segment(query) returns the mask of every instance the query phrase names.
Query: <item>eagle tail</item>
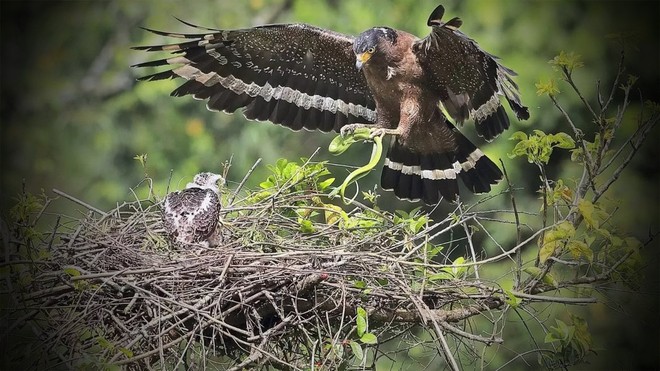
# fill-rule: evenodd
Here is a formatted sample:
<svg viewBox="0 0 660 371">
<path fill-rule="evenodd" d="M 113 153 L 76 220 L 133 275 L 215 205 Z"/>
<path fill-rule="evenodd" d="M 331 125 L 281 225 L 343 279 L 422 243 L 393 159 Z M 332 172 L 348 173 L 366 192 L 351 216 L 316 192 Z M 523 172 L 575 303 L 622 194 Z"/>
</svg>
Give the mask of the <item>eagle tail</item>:
<svg viewBox="0 0 660 371">
<path fill-rule="evenodd" d="M 503 175 L 497 165 L 463 135 L 455 129 L 454 134 L 456 139 L 457 149 L 453 152 L 418 153 L 408 147 L 402 145 L 394 137 L 389 148 L 381 176 L 381 185 L 383 189 L 392 190 L 398 198 L 414 201 L 421 200 L 430 205 L 439 203 L 440 197 L 450 201 L 456 200 L 459 193 L 458 178 L 460 178 L 467 188 L 474 193 L 482 193 L 489 192 L 492 185 L 497 184 Z"/>
</svg>

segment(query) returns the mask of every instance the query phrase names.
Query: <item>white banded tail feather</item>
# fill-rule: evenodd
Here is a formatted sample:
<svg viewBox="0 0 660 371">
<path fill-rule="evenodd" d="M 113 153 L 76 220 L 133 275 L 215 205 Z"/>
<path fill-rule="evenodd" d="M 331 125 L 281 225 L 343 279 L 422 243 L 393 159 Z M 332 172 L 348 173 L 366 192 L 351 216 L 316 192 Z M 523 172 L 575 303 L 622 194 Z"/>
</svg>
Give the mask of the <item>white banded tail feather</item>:
<svg viewBox="0 0 660 371">
<path fill-rule="evenodd" d="M 458 146 L 457 150 L 431 153 L 417 153 L 401 145 L 397 140 L 393 140 L 388 151 L 381 176 L 382 187 L 387 190 L 393 190 L 398 198 L 412 200 L 421 200 L 427 204 L 436 204 L 442 198 L 451 201 L 455 200 L 459 192 L 458 181 L 459 177 L 467 188 L 474 193 L 488 192 L 493 184 L 497 184 L 502 177 L 501 171 L 486 155 L 459 132 L 455 130 Z"/>
</svg>

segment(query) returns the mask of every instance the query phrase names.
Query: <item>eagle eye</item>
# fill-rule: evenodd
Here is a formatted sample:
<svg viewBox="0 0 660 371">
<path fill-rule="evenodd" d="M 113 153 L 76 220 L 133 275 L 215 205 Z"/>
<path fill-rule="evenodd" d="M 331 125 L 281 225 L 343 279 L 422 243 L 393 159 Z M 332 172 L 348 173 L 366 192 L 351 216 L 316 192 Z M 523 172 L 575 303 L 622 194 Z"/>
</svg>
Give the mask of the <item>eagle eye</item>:
<svg viewBox="0 0 660 371">
<path fill-rule="evenodd" d="M 366 51 L 370 54 L 373 54 L 374 53 L 376 48 L 372 46 L 373 47 L 371 47 Z"/>
</svg>

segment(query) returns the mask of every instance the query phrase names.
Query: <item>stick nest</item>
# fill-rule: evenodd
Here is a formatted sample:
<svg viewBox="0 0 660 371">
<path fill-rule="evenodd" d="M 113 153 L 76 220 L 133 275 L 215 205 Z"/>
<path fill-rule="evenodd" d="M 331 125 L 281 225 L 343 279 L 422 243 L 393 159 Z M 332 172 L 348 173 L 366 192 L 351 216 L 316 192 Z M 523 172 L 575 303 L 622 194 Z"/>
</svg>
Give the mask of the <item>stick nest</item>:
<svg viewBox="0 0 660 371">
<path fill-rule="evenodd" d="M 447 333 L 474 340 L 499 341 L 494 337 L 483 338 L 455 327 L 455 323 L 503 304 L 491 289 L 470 277 L 470 268 L 450 267 L 451 261 L 430 240 L 434 231 L 447 231 L 462 221 L 454 219 L 433 223 L 423 214 L 397 216 L 353 201 L 342 209 L 320 201 L 322 197 L 307 175 L 284 185 L 270 195 L 255 192 L 233 203 L 236 194 L 225 195 L 221 226 L 223 241 L 219 247 L 173 246 L 166 240 L 161 219 L 161 202 L 152 196 L 124 204 L 106 213 L 90 211 L 87 217 L 66 222 L 59 216 L 54 230 L 37 238 L 26 237 L 25 223 L 13 230 L 16 251 L 26 249 L 39 264 L 12 265 L 12 288 L 19 316 L 10 330 L 29 324 L 45 350 L 43 359 L 34 359 L 35 366 L 60 362 L 69 366 L 126 364 L 130 367 L 184 367 L 204 368 L 214 365 L 236 369 L 266 365 L 280 369 L 302 369 L 314 364 L 334 369 L 359 362 L 370 352 L 372 361 L 384 355 L 388 347 L 403 351 L 417 345 L 441 354 L 441 338 Z M 428 329 L 431 336 L 419 337 L 421 329 Z"/>
</svg>

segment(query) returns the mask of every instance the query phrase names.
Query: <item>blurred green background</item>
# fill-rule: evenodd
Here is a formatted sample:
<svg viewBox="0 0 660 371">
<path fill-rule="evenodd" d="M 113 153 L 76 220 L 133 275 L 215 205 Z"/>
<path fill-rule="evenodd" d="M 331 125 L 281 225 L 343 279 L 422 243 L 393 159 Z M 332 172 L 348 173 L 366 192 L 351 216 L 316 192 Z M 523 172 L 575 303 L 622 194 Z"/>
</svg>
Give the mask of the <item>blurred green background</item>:
<svg viewBox="0 0 660 371">
<path fill-rule="evenodd" d="M 181 81 L 138 83 L 134 80 L 150 70 L 134 70 L 128 66 L 158 57 L 133 50 L 129 46 L 157 44 L 167 40 L 142 30 L 139 26 L 174 32 L 192 32 L 173 17 L 207 27 L 238 28 L 266 23 L 304 22 L 354 35 L 372 26 L 389 25 L 423 37 L 429 33 L 425 20 L 438 1 L 418 0 L 357 1 L 345 0 L 307 1 L 303 0 L 197 1 L 1 1 L 2 35 L 1 157 L 0 202 L 3 217 L 22 187 L 33 192 L 58 188 L 103 210 L 132 197 L 130 190 L 147 175 L 153 179 L 157 195 L 164 195 L 172 172 L 170 189 L 181 189 L 198 171 L 220 171 L 224 162 L 233 159 L 227 182 L 234 187 L 258 158 L 264 159 L 246 185 L 253 189 L 268 173 L 266 166 L 281 157 L 291 160 L 309 156 L 320 146 L 316 160 L 330 160 L 338 178 L 348 173 L 349 166 L 360 166 L 367 161 L 371 146 L 358 146 L 340 157 L 331 157 L 326 151 L 333 134 L 294 132 L 272 124 L 247 122 L 241 114 L 230 115 L 206 111 L 204 102 L 168 96 Z M 627 72 L 639 76 L 638 87 L 645 100 L 660 101 L 660 7 L 657 1 L 472 1 L 444 0 L 445 20 L 458 15 L 465 21 L 460 29 L 517 72 L 523 101 L 530 109 L 531 119 L 525 122 L 512 121 L 512 128 L 490 144 L 482 143 L 469 123 L 463 130 L 495 160 L 502 159 L 516 186 L 525 187 L 527 194 L 520 194 L 520 205 L 536 201 L 539 179 L 535 168 L 523 160 L 506 157 L 515 143 L 506 139 L 516 130 L 571 131 L 547 97 L 537 96 L 534 83 L 557 75 L 547 62 L 562 50 L 582 55 L 585 66 L 574 75 L 584 95 L 595 103 L 596 81 L 601 81 L 601 90 L 609 93 L 621 49 L 625 48 Z M 620 294 L 627 306 L 613 310 L 605 305 L 593 306 L 588 313 L 600 352 L 586 368 L 658 368 L 658 249 L 647 252 L 649 270 L 642 294 Z M 658 128 L 610 195 L 622 201 L 617 220 L 619 227 L 645 241 L 649 231 L 658 232 L 659 189 Z M 559 99 L 585 133 L 594 130 L 580 102 L 561 83 Z M 578 179 L 579 169 L 569 162 L 569 152 L 558 152 L 549 166 L 550 178 Z M 632 134 L 641 105 L 635 101 L 621 130 L 621 139 Z M 414 205 L 399 201 L 386 192 L 379 201 L 389 209 L 411 209 Z M 360 181 L 362 191 L 373 188 L 380 177 L 379 171 Z M 76 205 L 58 200 L 61 211 L 76 214 Z M 146 168 L 133 158 L 147 153 Z M 505 348 L 516 348 L 517 338 L 513 337 Z M 513 355 L 502 348 L 503 360 Z M 500 196 L 502 207 L 507 207 L 507 198 Z M 526 210 L 537 212 L 538 203 Z M 438 213 L 451 209 L 443 204 Z"/>
</svg>

